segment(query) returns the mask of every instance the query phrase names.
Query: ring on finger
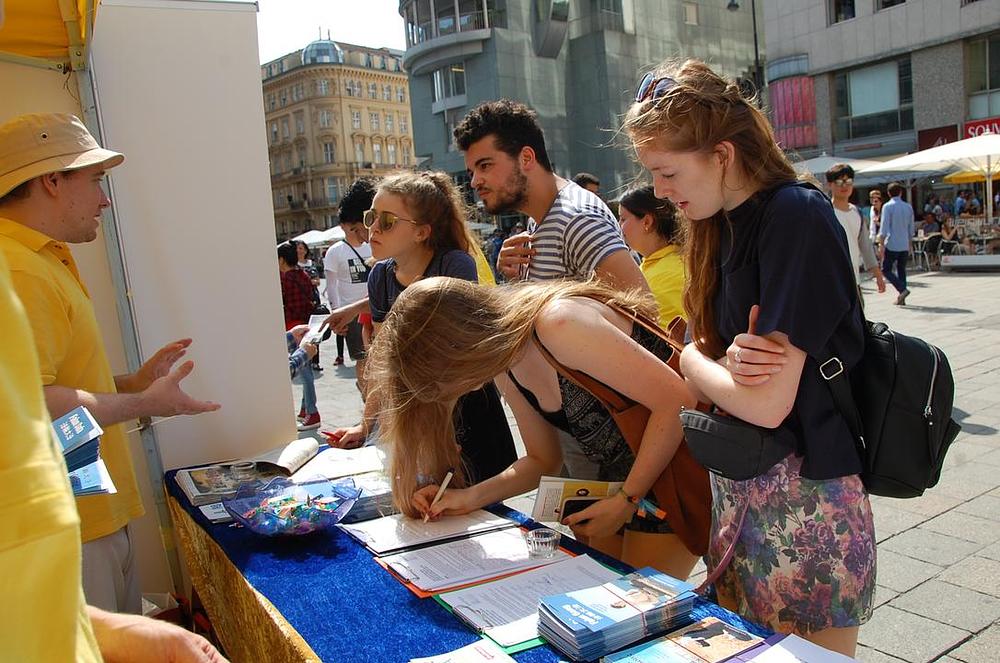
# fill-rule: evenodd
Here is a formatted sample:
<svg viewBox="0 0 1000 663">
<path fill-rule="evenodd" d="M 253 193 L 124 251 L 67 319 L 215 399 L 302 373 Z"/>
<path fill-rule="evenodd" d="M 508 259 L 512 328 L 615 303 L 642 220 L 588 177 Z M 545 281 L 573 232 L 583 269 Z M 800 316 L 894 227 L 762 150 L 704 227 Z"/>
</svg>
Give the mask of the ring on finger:
<svg viewBox="0 0 1000 663">
<path fill-rule="evenodd" d="M 742 362 L 741 357 L 742 348 L 738 348 L 734 354 L 734 359 L 736 364 L 740 364 Z"/>
</svg>

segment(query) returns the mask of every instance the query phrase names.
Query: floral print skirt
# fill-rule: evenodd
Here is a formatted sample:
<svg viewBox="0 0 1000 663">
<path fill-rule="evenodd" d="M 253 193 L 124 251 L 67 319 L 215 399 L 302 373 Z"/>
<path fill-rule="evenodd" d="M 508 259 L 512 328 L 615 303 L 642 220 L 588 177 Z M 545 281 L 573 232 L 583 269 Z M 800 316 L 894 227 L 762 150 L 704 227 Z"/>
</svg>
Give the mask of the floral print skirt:
<svg viewBox="0 0 1000 663">
<path fill-rule="evenodd" d="M 822 481 L 800 477 L 802 458 L 791 455 L 760 476 L 746 481 L 734 481 L 712 474 L 713 506 L 712 537 L 709 552 L 709 568 L 715 568 L 726 552 L 744 504 L 750 501 L 731 563 L 716 583 L 721 594 L 735 599 L 738 612 L 746 618 L 780 632 L 808 633 L 831 627 L 852 627 L 865 623 L 872 614 L 875 585 L 876 549 L 873 522 L 868 497 L 858 474 Z"/>
</svg>

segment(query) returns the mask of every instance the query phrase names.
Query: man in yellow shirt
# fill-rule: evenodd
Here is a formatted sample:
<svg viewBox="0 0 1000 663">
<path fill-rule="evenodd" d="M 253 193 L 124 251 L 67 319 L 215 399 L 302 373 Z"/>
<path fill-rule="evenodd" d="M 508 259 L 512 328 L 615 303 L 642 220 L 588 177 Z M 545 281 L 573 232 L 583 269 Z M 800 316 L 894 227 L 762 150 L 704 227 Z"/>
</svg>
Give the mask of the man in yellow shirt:
<svg viewBox="0 0 1000 663">
<path fill-rule="evenodd" d="M 92 304 L 67 244 L 94 241 L 102 210 L 110 204 L 101 186 L 104 172 L 125 160 L 121 154 L 102 149 L 76 117 L 63 114 L 25 114 L 0 126 L 0 250 L 9 264 L 13 286 L 26 311 L 37 348 L 45 399 L 51 417 L 58 417 L 79 405 L 86 405 L 104 429 L 101 451 L 118 493 L 78 498 L 77 505 L 82 525 L 83 555 L 83 584 L 88 603 L 111 611 L 140 612 L 140 595 L 128 522 L 144 513 L 125 434 L 118 423 L 143 417 L 201 413 L 218 409 L 218 404 L 193 400 L 178 385 L 193 369 L 191 361 L 172 368 L 191 342 L 189 338 L 165 346 L 132 375 L 114 376 L 107 359 Z"/>
<path fill-rule="evenodd" d="M 619 212 L 621 228 L 627 244 L 642 256 L 640 268 L 659 306 L 660 312 L 659 322 L 664 329 L 677 316 L 684 317 L 683 302 L 683 292 L 685 277 L 683 261 L 674 242 L 676 233 L 676 210 L 670 201 L 655 198 L 652 186 L 644 186 L 627 191 L 619 201 Z"/>
<path fill-rule="evenodd" d="M 0 529 L 0 568 L 4 568 L 4 600 L 0 605 L 0 661 L 73 661 L 80 663 L 123 660 L 222 662 L 221 656 L 205 639 L 170 624 L 136 616 L 111 614 L 85 605 L 81 584 L 80 522 L 75 507 L 63 457 L 51 433 L 51 424 L 45 408 L 37 355 L 24 309 L 14 293 L 6 261 L 0 253 L 0 380 L 0 429 L 12 443 L 0 445 L 0 517 L 5 526 Z"/>
</svg>

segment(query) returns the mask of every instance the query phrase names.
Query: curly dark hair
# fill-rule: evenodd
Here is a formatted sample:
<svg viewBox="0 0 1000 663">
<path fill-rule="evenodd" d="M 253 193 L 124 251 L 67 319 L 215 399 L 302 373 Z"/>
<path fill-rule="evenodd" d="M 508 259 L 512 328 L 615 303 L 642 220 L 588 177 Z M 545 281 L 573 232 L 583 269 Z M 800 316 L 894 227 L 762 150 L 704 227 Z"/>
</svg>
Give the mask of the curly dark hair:
<svg viewBox="0 0 1000 663">
<path fill-rule="evenodd" d="M 381 178 L 371 177 L 364 177 L 353 182 L 339 203 L 338 208 L 338 215 L 340 223 L 357 223 L 362 221 L 364 213 L 371 208 L 372 202 Z"/>
<path fill-rule="evenodd" d="M 525 145 L 533 149 L 537 163 L 551 173 L 552 167 L 547 154 L 543 132 L 538 122 L 536 113 L 524 104 L 507 99 L 501 99 L 480 104 L 470 111 L 454 131 L 455 142 L 461 151 L 466 152 L 471 145 L 488 136 L 493 136 L 498 149 L 515 159 Z"/>
</svg>

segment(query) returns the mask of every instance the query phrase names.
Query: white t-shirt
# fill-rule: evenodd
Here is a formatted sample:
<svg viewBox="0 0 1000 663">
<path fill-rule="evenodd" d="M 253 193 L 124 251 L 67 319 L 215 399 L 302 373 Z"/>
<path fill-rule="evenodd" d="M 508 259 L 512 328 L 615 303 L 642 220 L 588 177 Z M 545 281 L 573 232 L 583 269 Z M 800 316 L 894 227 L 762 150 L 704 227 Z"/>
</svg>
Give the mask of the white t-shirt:
<svg viewBox="0 0 1000 663">
<path fill-rule="evenodd" d="M 326 279 L 326 295 L 332 309 L 367 298 L 367 273 L 369 269 L 364 262 L 372 257 L 370 245 L 365 243 L 358 247 L 352 247 L 345 241 L 341 241 L 329 247 L 324 258 L 324 268 Z"/>
<path fill-rule="evenodd" d="M 846 232 L 851 261 L 854 266 L 855 279 L 859 279 L 859 271 L 863 264 L 859 243 L 859 238 L 862 220 L 859 212 L 855 205 L 849 203 L 849 210 L 842 210 L 834 207 L 835 216 Z"/>
</svg>

